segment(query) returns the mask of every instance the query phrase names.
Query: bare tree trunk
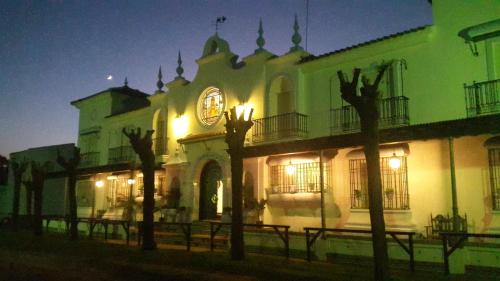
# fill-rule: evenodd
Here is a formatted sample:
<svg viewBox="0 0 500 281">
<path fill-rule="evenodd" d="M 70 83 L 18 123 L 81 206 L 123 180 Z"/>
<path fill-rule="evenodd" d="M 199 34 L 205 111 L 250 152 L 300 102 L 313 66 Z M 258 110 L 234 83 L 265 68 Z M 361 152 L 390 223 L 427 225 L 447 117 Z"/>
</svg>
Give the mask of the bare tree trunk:
<svg viewBox="0 0 500 281">
<path fill-rule="evenodd" d="M 73 151 L 73 157 L 67 160 L 58 153 L 57 158 L 57 162 L 60 166 L 64 168 L 67 174 L 68 178 L 68 193 L 70 220 L 70 240 L 78 240 L 78 222 L 77 213 L 76 190 L 76 184 L 77 168 L 80 162 L 81 158 L 80 153 L 80 149 L 75 147 Z"/>
<path fill-rule="evenodd" d="M 372 244 L 374 256 L 375 276 L 376 280 L 389 280 L 389 265 L 387 249 L 387 245 L 385 231 L 385 224 L 383 212 L 383 202 L 380 169 L 379 144 L 378 127 L 378 120 L 373 121 L 369 119 L 370 120 L 365 121 L 363 132 L 365 143 L 364 149 L 367 166 L 368 180 L 369 208 L 372 233 Z"/>
<path fill-rule="evenodd" d="M 23 181 L 23 185 L 25 186 L 26 194 L 26 213 L 28 217 L 31 217 L 32 213 L 33 195 L 33 185 L 31 181 Z"/>
<path fill-rule="evenodd" d="M 239 151 L 231 154 L 232 195 L 232 219 L 231 242 L 231 256 L 233 260 L 243 260 L 245 255 L 244 251 L 243 230 L 243 213 L 242 207 L 243 203 L 242 190 L 242 185 L 243 163 L 242 158 L 241 151 Z"/>
<path fill-rule="evenodd" d="M 14 181 L 13 199 L 12 220 L 12 226 L 14 230 L 17 230 L 18 226 L 19 209 L 20 199 L 21 186 L 23 174 L 26 170 L 28 162 L 24 160 L 22 162 L 18 162 L 12 159 L 11 166 L 13 171 Z"/>
<path fill-rule="evenodd" d="M 76 176 L 75 174 L 71 174 L 69 175 L 68 176 L 68 194 L 69 204 L 70 226 L 70 240 L 77 240 L 78 238 L 78 222 L 77 213 L 76 190 Z"/>
<path fill-rule="evenodd" d="M 31 166 L 31 170 L 34 192 L 34 209 L 33 230 L 35 236 L 42 236 L 43 232 L 42 203 L 43 205 L 43 188 L 46 175 L 50 163 L 45 161 L 44 165 L 41 165 L 33 161 L 32 160 Z"/>
<path fill-rule="evenodd" d="M 141 129 L 139 128 L 136 130 L 132 129 L 128 131 L 124 128 L 122 131 L 128 138 L 134 150 L 139 156 L 141 160 L 144 185 L 143 218 L 142 233 L 143 239 L 142 250 L 153 250 L 157 248 L 154 238 L 154 175 L 155 157 L 152 148 L 152 138 L 153 130 L 148 130 L 142 138 L 141 135 Z"/>
</svg>

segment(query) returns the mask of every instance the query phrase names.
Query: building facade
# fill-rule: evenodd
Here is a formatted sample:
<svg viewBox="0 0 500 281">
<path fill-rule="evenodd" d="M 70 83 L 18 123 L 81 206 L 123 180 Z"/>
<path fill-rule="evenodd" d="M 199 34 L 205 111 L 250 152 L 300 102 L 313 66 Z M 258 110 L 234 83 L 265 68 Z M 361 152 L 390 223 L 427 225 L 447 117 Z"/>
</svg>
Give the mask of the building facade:
<svg viewBox="0 0 500 281">
<path fill-rule="evenodd" d="M 412 230 L 427 236 L 431 216 L 452 214 L 452 206 L 457 205 L 460 216 L 465 217 L 468 231 L 482 233 L 498 233 L 500 229 L 500 54 L 500 5 L 494 1 L 464 1 L 457 5 L 451 1 L 433 1 L 434 23 L 318 56 L 310 54 L 302 49 L 298 25 L 295 21 L 290 48 L 285 54 L 275 55 L 266 50 L 262 24 L 259 29 L 255 52 L 241 59 L 230 50 L 229 43 L 216 34 L 208 39 L 203 47 L 196 76 L 190 81 L 184 78 L 180 53 L 178 59 L 177 76 L 164 86 L 160 72 L 157 91 L 151 96 L 126 85 L 106 90 L 71 103 L 80 111 L 78 145 L 82 152 L 81 174 L 77 187 L 79 216 L 122 217 L 131 196 L 139 207 L 142 200 L 142 178 L 139 161 L 121 130 L 128 128 L 152 129 L 157 166 L 155 177 L 155 200 L 159 209 L 184 207 L 188 220 L 218 219 L 225 207 L 231 207 L 231 180 L 230 161 L 226 145 L 223 113 L 233 107 L 240 111 L 254 108 L 254 124 L 245 141 L 244 182 L 245 217 L 248 223 L 263 219 L 265 223 L 290 225 L 296 232 L 307 226 L 354 228 L 369 228 L 366 166 L 359 129 L 359 119 L 353 107 L 341 99 L 338 71 L 348 74 L 351 80 L 353 68 L 360 68 L 367 78 L 373 79 L 381 65 L 390 64 L 380 84 L 381 168 L 386 227 L 395 230 Z M 256 211 L 256 202 L 267 199 L 262 219 Z"/>
</svg>

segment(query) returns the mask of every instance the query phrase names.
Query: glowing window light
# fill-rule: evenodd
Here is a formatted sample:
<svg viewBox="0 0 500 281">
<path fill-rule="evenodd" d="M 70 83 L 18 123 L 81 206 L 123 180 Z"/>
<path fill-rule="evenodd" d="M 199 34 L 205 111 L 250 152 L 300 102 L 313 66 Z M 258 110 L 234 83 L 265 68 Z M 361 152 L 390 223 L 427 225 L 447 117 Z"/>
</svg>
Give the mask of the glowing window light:
<svg viewBox="0 0 500 281">
<path fill-rule="evenodd" d="M 398 158 L 394 152 L 393 155 L 389 160 L 389 165 L 391 168 L 391 169 L 395 170 L 399 169 L 401 165 L 401 161 L 399 157 Z"/>
<path fill-rule="evenodd" d="M 296 167 L 293 165 L 292 164 L 291 160 L 288 165 L 285 168 L 286 172 L 288 175 L 292 175 L 295 174 L 296 170 Z"/>
<path fill-rule="evenodd" d="M 133 179 L 128 179 L 127 182 L 130 186 L 131 185 L 135 183 L 135 180 Z"/>
<path fill-rule="evenodd" d="M 98 188 L 100 188 L 104 186 L 104 182 L 100 180 L 95 182 L 95 186 Z"/>
</svg>

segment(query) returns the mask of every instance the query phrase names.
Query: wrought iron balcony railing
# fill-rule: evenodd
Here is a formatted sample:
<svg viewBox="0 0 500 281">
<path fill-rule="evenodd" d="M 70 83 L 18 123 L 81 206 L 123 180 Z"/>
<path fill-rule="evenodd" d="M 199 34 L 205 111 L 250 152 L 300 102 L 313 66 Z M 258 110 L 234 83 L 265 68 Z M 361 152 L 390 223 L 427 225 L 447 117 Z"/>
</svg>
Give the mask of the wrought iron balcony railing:
<svg viewBox="0 0 500 281">
<path fill-rule="evenodd" d="M 88 152 L 86 153 L 82 153 L 80 156 L 80 162 L 79 166 L 81 167 L 85 167 L 98 166 L 99 164 L 100 153 L 98 152 Z"/>
<path fill-rule="evenodd" d="M 118 146 L 120 147 L 109 148 L 108 155 L 108 164 L 112 164 L 117 163 L 134 161 L 136 157 L 136 156 L 135 152 L 131 146 Z"/>
<path fill-rule="evenodd" d="M 379 107 L 380 116 L 379 123 L 379 128 L 386 128 L 404 126 L 409 125 L 408 97 L 402 96 L 398 96 L 382 99 L 380 100 Z M 336 109 L 332 109 L 330 117 L 331 119 L 331 127 L 332 133 L 339 132 L 347 132 L 360 130 L 360 121 L 359 116 L 354 107 L 350 105 L 346 105 Z"/>
<path fill-rule="evenodd" d="M 271 141 L 280 139 L 301 138 L 306 137 L 308 132 L 307 123 L 308 116 L 297 112 L 287 113 L 253 120 L 254 123 L 252 131 L 252 138 L 253 142 L 260 142 Z"/>
<path fill-rule="evenodd" d="M 159 138 L 155 138 L 151 141 L 153 141 L 153 150 L 155 155 L 157 156 L 162 155 L 166 155 L 167 150 L 166 145 L 166 138 L 164 137 L 157 137 Z"/>
<path fill-rule="evenodd" d="M 475 83 L 474 81 L 472 85 L 464 85 L 465 96 L 466 102 L 466 106 L 467 116 L 470 117 L 498 112 L 500 112 L 500 79 L 496 79 L 498 80 L 487 81 Z"/>
</svg>

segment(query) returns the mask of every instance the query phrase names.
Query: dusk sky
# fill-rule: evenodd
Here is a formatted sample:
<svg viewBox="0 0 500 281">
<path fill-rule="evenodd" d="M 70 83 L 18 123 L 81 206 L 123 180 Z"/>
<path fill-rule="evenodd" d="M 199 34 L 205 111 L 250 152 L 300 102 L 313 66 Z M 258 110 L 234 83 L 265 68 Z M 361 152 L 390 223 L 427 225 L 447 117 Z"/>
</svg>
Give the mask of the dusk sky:
<svg viewBox="0 0 500 281">
<path fill-rule="evenodd" d="M 163 69 L 164 82 L 171 81 L 175 75 L 177 52 L 181 50 L 186 79 L 192 80 L 197 72 L 196 59 L 200 58 L 205 40 L 215 33 L 215 19 L 219 16 L 225 16 L 228 20 L 220 26 L 219 35 L 229 42 L 231 51 L 243 58 L 255 50 L 259 18 L 262 18 L 267 50 L 277 55 L 285 54 L 292 45 L 291 41 L 294 13 L 298 16 L 304 48 L 306 35 L 306 0 L 180 0 L 158 1 L 66 1 L 62 0 L 44 1 L 0 0 L 0 154 L 8 157 L 9 153 L 34 147 L 75 142 L 78 134 L 78 110 L 70 105 L 71 101 L 90 95 L 110 87 L 122 85 L 124 78 L 128 76 L 129 86 L 151 94 L 156 89 L 157 73 L 160 64 Z M 432 23 L 431 5 L 425 0 L 309 0 L 308 52 L 317 55 L 404 30 Z M 113 80 L 106 80 L 109 75 L 113 76 Z"/>
</svg>

